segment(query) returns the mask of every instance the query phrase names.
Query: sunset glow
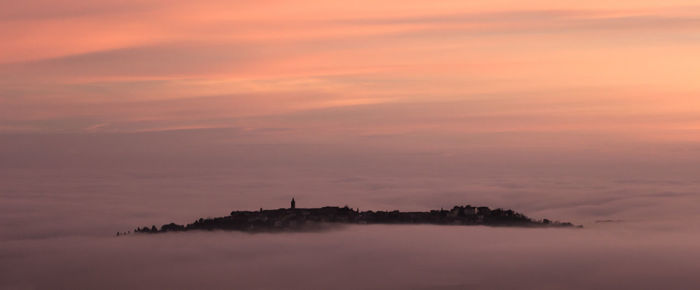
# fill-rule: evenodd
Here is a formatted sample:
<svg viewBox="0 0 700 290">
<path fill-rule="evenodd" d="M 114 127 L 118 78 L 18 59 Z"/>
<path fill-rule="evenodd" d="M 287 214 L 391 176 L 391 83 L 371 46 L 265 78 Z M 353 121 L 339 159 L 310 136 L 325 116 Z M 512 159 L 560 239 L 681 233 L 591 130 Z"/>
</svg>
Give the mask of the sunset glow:
<svg viewBox="0 0 700 290">
<path fill-rule="evenodd" d="M 466 134 L 476 131 L 548 131 L 565 132 L 595 130 L 653 141 L 688 140 L 688 135 L 698 133 L 700 102 L 697 97 L 700 86 L 695 80 L 700 73 L 699 43 L 700 9 L 690 1 L 587 1 L 538 1 L 525 4 L 519 1 L 439 1 L 354 1 L 351 5 L 330 1 L 255 1 L 199 1 L 195 3 L 177 1 L 47 1 L 41 5 L 6 3 L 0 19 L 4 45 L 0 49 L 2 132 L 125 132 L 220 127 L 270 128 L 285 127 L 302 135 L 309 130 L 352 130 L 346 134 L 399 133 L 409 130 Z M 318 120 L 318 124 L 287 120 L 285 116 L 329 108 L 374 107 L 393 121 L 356 126 L 343 119 Z M 392 104 L 427 106 L 419 119 L 392 110 Z M 481 117 L 477 128 L 467 120 Z M 259 120 L 273 115 L 277 121 Z"/>
<path fill-rule="evenodd" d="M 700 0 L 517 0 L 353 0 L 198 0 L 0 0 L 0 289 L 577 289 L 700 289 L 700 119 Z"/>
</svg>

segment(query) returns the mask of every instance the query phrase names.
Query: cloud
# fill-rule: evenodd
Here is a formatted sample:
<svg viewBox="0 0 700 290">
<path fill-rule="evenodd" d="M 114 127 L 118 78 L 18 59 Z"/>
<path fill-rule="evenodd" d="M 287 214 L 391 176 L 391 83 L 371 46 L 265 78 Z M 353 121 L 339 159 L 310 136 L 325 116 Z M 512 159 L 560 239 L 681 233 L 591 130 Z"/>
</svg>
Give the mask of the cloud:
<svg viewBox="0 0 700 290">
<path fill-rule="evenodd" d="M 250 68 L 250 64 L 256 60 L 260 61 L 260 55 L 249 46 L 245 47 L 241 45 L 231 44 L 215 44 L 211 45 L 179 43 L 139 47 L 133 47 L 75 55 L 63 57 L 13 65 L 5 65 L 4 71 L 15 73 L 36 74 L 54 76 L 84 77 L 88 76 L 117 77 L 138 79 L 143 78 L 156 78 L 200 76 L 210 74 L 223 73 L 223 65 L 229 73 L 233 70 L 244 71 Z"/>
<path fill-rule="evenodd" d="M 388 7 L 361 4 L 342 10 L 331 4 L 314 2 L 300 10 L 280 2 L 263 7 L 257 4 L 210 2 L 192 5 L 182 1 L 166 5 L 158 1 L 78 4 L 67 0 L 63 9 L 16 7 L 8 16 L 7 57 L 0 66 L 0 110 L 4 131 L 74 131 L 105 123 L 101 130 L 151 130 L 238 126 L 250 128 L 293 127 L 324 132 L 342 131 L 360 136 L 402 134 L 410 130 L 467 131 L 481 130 L 530 132 L 550 128 L 561 131 L 609 130 L 648 138 L 689 139 L 697 126 L 694 70 L 700 67 L 691 60 L 695 49 L 696 8 L 671 4 L 662 10 L 649 3 L 616 5 L 608 8 L 537 3 L 527 7 L 501 4 L 446 3 L 431 6 L 424 3 L 401 4 L 402 10 L 387 14 Z M 320 113 L 313 109 L 344 108 Z M 134 6 L 133 13 L 121 8 Z M 292 121 L 292 126 L 278 123 Z"/>
</svg>

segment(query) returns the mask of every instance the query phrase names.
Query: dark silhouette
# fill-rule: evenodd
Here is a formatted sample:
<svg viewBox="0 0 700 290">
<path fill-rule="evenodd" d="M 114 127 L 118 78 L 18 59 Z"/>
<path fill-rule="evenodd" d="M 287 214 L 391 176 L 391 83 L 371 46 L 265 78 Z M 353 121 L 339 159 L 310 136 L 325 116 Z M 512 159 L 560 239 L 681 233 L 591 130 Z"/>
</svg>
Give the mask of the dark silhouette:
<svg viewBox="0 0 700 290">
<path fill-rule="evenodd" d="M 328 206 L 320 208 L 295 208 L 295 199 L 291 200 L 291 208 L 283 209 L 252 211 L 234 211 L 228 216 L 215 218 L 199 219 L 187 225 L 180 225 L 172 223 L 161 226 L 160 231 L 154 226 L 134 229 L 134 233 L 148 233 L 175 232 L 193 230 L 231 230 L 249 232 L 301 231 L 324 229 L 330 225 L 347 224 L 422 224 L 445 225 L 474 225 L 497 226 L 536 227 L 580 227 L 567 222 L 551 221 L 547 219 L 539 220 L 534 220 L 512 210 L 496 209 L 491 209 L 487 207 L 456 206 L 449 210 L 433 210 L 426 212 L 372 211 L 356 211 L 348 207 L 336 207 Z"/>
</svg>

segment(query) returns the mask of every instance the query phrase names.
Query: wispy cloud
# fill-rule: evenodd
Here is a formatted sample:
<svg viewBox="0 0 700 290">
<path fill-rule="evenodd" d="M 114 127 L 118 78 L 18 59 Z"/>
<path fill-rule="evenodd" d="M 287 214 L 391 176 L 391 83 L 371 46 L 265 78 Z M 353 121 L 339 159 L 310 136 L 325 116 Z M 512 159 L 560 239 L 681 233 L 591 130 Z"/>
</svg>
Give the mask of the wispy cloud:
<svg viewBox="0 0 700 290">
<path fill-rule="evenodd" d="M 328 132 L 354 124 L 353 134 L 392 134 L 416 129 L 470 132 L 479 123 L 482 130 L 504 130 L 537 131 L 547 126 L 561 130 L 610 130 L 642 132 L 648 137 L 666 128 L 671 131 L 696 129 L 694 94 L 700 89 L 694 79 L 700 71 L 693 55 L 697 52 L 698 8 L 684 3 L 635 3 L 571 5 L 560 3 L 504 4 L 389 2 L 384 6 L 362 1 L 355 6 L 340 10 L 336 5 L 312 1 L 300 6 L 274 1 L 274 5 L 209 1 L 195 5 L 185 2 L 139 1 L 80 4 L 68 1 L 36 6 L 13 4 L 1 14 L 5 45 L 0 50 L 0 102 L 6 129 L 71 130 L 109 123 L 100 130 L 121 128 L 146 129 L 125 124 L 148 124 L 148 130 L 157 129 L 158 124 L 187 128 L 230 126 L 245 118 L 268 116 L 265 122 L 247 120 L 245 126 L 285 127 L 271 122 L 288 122 L 280 116 L 297 113 L 314 115 L 313 109 L 352 107 L 365 104 L 397 104 L 395 109 L 381 105 L 392 128 L 362 120 L 369 113 L 360 113 L 356 121 L 344 120 L 342 112 L 304 126 Z M 406 104 L 426 109 L 406 110 Z M 656 128 L 647 120 L 662 120 Z M 55 125 L 35 127 L 31 124 L 52 123 Z M 433 105 L 455 102 L 461 105 Z"/>
</svg>

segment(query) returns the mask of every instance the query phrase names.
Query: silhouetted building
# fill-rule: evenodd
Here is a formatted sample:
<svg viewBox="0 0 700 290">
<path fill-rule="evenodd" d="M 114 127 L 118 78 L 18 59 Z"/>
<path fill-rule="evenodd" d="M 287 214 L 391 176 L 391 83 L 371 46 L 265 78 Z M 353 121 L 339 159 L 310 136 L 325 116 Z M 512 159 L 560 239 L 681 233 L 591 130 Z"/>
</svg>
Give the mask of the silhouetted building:
<svg viewBox="0 0 700 290">
<path fill-rule="evenodd" d="M 457 206 L 455 206 L 448 214 L 449 217 L 455 217 L 459 216 L 459 214 L 461 210 L 462 209 Z"/>
<path fill-rule="evenodd" d="M 480 215 L 488 215 L 492 212 L 491 211 L 489 207 L 478 207 L 477 209 L 477 213 Z"/>
<path fill-rule="evenodd" d="M 294 199 L 295 198 L 292 198 L 291 203 L 291 209 L 295 209 L 295 205 L 296 203 Z"/>
<path fill-rule="evenodd" d="M 468 205 L 464 207 L 464 211 L 463 211 L 466 216 L 471 216 L 476 214 L 476 208 L 469 205 Z"/>
</svg>

